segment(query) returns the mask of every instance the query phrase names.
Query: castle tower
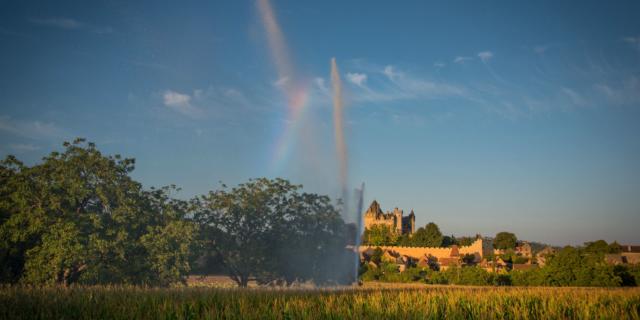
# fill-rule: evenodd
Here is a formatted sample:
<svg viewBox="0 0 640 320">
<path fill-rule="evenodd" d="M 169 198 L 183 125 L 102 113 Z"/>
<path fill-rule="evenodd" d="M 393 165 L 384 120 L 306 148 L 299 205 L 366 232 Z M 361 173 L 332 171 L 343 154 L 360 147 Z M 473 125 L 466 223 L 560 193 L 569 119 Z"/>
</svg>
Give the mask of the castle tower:
<svg viewBox="0 0 640 320">
<path fill-rule="evenodd" d="M 403 229 L 402 227 L 402 232 L 407 234 L 411 234 L 415 232 L 415 215 L 413 210 L 413 208 L 408 216 L 402 218 L 402 223 Z"/>
<path fill-rule="evenodd" d="M 403 220 L 402 218 L 403 214 L 403 210 L 399 210 L 396 206 L 396 208 L 394 208 L 393 214 L 395 222 L 395 228 L 398 234 L 402 234 L 403 228 Z"/>
<path fill-rule="evenodd" d="M 364 217 L 364 229 L 368 229 L 373 225 L 377 223 L 379 219 L 383 217 L 383 212 L 380 207 L 379 203 L 375 200 L 374 199 L 367 211 L 365 212 Z"/>
<path fill-rule="evenodd" d="M 368 215 L 377 217 L 378 216 L 383 214 L 383 213 L 378 202 L 375 200 L 373 200 L 370 206 L 366 212 L 365 215 L 366 216 Z"/>
</svg>

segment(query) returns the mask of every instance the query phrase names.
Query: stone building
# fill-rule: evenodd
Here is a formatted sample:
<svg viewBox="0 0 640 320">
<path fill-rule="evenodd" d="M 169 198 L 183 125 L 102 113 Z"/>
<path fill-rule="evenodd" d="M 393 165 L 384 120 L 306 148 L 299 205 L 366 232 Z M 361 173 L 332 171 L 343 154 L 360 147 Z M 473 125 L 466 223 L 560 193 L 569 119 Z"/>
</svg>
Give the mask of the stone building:
<svg viewBox="0 0 640 320">
<path fill-rule="evenodd" d="M 410 234 L 415 232 L 415 215 L 413 209 L 408 216 L 403 216 L 403 210 L 398 209 L 397 207 L 391 212 L 384 213 L 381 208 L 378 202 L 374 200 L 364 215 L 364 225 L 365 229 L 368 229 L 374 225 L 386 225 L 399 234 Z"/>
<path fill-rule="evenodd" d="M 532 248 L 530 244 L 527 242 L 525 241 L 516 246 L 515 251 L 516 254 L 527 258 L 532 258 Z"/>
<path fill-rule="evenodd" d="M 634 264 L 640 264 L 640 246 L 636 245 L 622 245 L 621 248 L 622 250 L 621 255 L 623 256 L 625 263 Z"/>
<path fill-rule="evenodd" d="M 608 264 L 612 265 L 627 264 L 640 264 L 640 246 L 634 245 L 621 245 L 621 253 L 607 254 L 605 256 L 605 260 Z"/>
<path fill-rule="evenodd" d="M 536 254 L 536 258 L 537 264 L 541 267 L 543 267 L 546 263 L 548 255 L 549 256 L 554 254 L 556 250 L 551 247 L 548 246 Z"/>
</svg>

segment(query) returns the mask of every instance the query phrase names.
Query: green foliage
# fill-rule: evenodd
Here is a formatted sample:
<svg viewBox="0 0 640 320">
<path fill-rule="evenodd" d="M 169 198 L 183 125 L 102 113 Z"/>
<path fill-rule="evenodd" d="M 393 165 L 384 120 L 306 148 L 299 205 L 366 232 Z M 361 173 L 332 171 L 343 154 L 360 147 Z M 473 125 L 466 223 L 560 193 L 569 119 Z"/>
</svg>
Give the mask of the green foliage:
<svg viewBox="0 0 640 320">
<path fill-rule="evenodd" d="M 501 232 L 496 235 L 496 236 L 494 240 L 494 248 L 499 249 L 514 249 L 516 245 L 517 241 L 515 234 L 507 232 Z"/>
<path fill-rule="evenodd" d="M 610 244 L 609 245 L 609 253 L 615 254 L 617 253 L 621 253 L 622 251 L 622 246 L 616 241 L 615 241 Z"/>
<path fill-rule="evenodd" d="M 584 251 L 590 253 L 601 254 L 605 254 L 610 252 L 610 248 L 608 243 L 606 241 L 602 240 L 598 240 L 596 241 L 590 242 L 586 242 L 585 245 Z"/>
<path fill-rule="evenodd" d="M 613 268 L 607 265 L 600 256 L 593 256 L 584 253 L 579 249 L 567 246 L 554 255 L 549 261 L 546 267 L 546 284 L 554 286 L 617 286 L 621 284 L 621 279 L 613 274 Z"/>
<path fill-rule="evenodd" d="M 94 144 L 78 139 L 71 143 L 64 143 L 64 152 L 53 152 L 39 163 L 29 168 L 10 155 L 0 163 L 0 282 L 55 285 L 86 284 L 137 284 L 166 286 L 184 281 L 198 257 L 216 257 L 241 285 L 246 285 L 250 277 L 264 283 L 281 280 L 288 283 L 313 279 L 317 282 L 345 281 L 346 275 L 334 271 L 351 272 L 354 254 L 345 249 L 353 232 L 342 220 L 327 196 L 299 192 L 300 187 L 281 179 L 254 179 L 231 190 L 223 189 L 188 201 L 175 199 L 170 195 L 177 189 L 173 186 L 147 190 L 130 177 L 135 160 L 102 155 Z"/>
<path fill-rule="evenodd" d="M 453 235 L 451 236 L 443 236 L 442 245 L 444 247 L 449 247 L 455 244 L 456 245 L 458 244 L 457 240 Z"/>
<path fill-rule="evenodd" d="M 412 267 L 414 268 L 407 268 L 402 272 L 394 271 L 391 268 L 383 273 L 383 275 L 377 280 L 387 282 L 406 283 L 417 282 L 421 282 L 425 281 L 425 276 L 428 272 L 420 268 Z"/>
<path fill-rule="evenodd" d="M 374 267 L 368 264 L 362 264 L 360 270 L 361 271 L 360 278 L 363 281 L 370 281 L 393 282 L 401 283 L 420 282 L 424 282 L 428 271 L 421 268 L 411 267 L 407 268 L 402 272 L 399 271 L 399 266 L 394 263 L 387 262 L 383 262 L 377 265 L 379 267 Z"/>
<path fill-rule="evenodd" d="M 476 239 L 475 237 L 471 237 L 466 236 L 462 237 L 456 238 L 456 241 L 459 246 L 470 246 Z"/>
<path fill-rule="evenodd" d="M 466 266 L 460 267 L 452 266 L 443 271 L 430 270 L 429 268 L 421 269 L 425 272 L 424 281 L 431 284 L 485 285 L 506 286 L 510 285 L 521 286 L 581 286 L 602 287 L 637 286 L 640 281 L 640 266 L 632 265 L 620 265 L 612 266 L 605 263 L 602 255 L 597 255 L 583 248 L 576 248 L 568 246 L 551 255 L 547 256 L 547 264 L 543 267 L 524 270 L 514 270 L 506 274 L 493 273 L 477 266 L 472 266 L 471 260 L 473 256 L 463 256 L 462 260 L 469 260 Z M 383 269 L 371 272 L 367 278 L 361 278 L 366 281 L 371 279 L 390 282 L 396 281 L 405 282 L 408 277 L 394 276 L 389 276 L 390 272 L 385 273 Z M 520 256 L 506 254 L 505 259 L 509 258 L 519 264 Z"/>
<path fill-rule="evenodd" d="M 473 254 L 467 254 L 463 255 L 461 259 L 462 259 L 463 263 L 470 265 L 471 264 L 475 263 L 476 256 Z"/>
<path fill-rule="evenodd" d="M 603 240 L 598 240 L 593 242 L 586 242 L 585 244 L 584 251 L 590 253 L 599 255 L 610 254 L 620 253 L 622 251 L 622 247 L 615 241 L 610 244 Z"/>
<path fill-rule="evenodd" d="M 517 264 L 523 264 L 528 263 L 530 259 L 526 257 L 522 256 L 517 256 L 513 258 L 512 263 Z"/>
<path fill-rule="evenodd" d="M 511 272 L 514 285 L 525 286 L 588 286 L 613 287 L 633 283 L 627 270 L 614 267 L 606 264 L 601 254 L 594 254 L 593 248 L 588 250 L 567 246 L 553 255 L 550 255 L 547 260 L 547 264 L 542 268 L 523 271 L 513 271 Z"/>
<path fill-rule="evenodd" d="M 77 139 L 72 143 L 64 143 L 65 152 L 53 152 L 39 164 L 29 167 L 10 157 L 3 161 L 0 169 L 3 186 L 0 190 L 0 208 L 2 218 L 0 228 L 0 249 L 6 258 L 2 258 L 2 282 L 21 282 L 33 284 L 57 284 L 68 285 L 74 283 L 94 284 L 99 283 L 163 284 L 182 280 L 188 270 L 187 260 L 173 259 L 165 264 L 184 264 L 180 271 L 162 280 L 156 277 L 153 263 L 162 253 L 158 250 L 147 250 L 144 240 L 166 227 L 180 221 L 172 226 L 174 234 L 179 235 L 182 245 L 191 246 L 190 239 L 182 236 L 190 232 L 190 222 L 184 219 L 184 207 L 175 207 L 172 211 L 154 210 L 154 204 L 167 208 L 177 205 L 166 197 L 168 187 L 151 193 L 143 191 L 140 184 L 129 177 L 134 168 L 134 160 L 102 155 L 93 143 L 87 143 L 82 139 Z M 161 200 L 152 198 L 161 195 Z"/>
<path fill-rule="evenodd" d="M 545 285 L 546 277 L 546 268 L 540 268 L 538 269 L 518 270 L 514 270 L 510 272 L 511 279 L 514 286 L 541 286 Z"/>
<path fill-rule="evenodd" d="M 434 222 L 429 222 L 424 228 L 420 228 L 413 234 L 411 238 L 413 246 L 426 247 L 438 247 L 442 246 L 443 236 L 438 227 Z"/>
<path fill-rule="evenodd" d="M 346 282 L 349 275 L 340 273 L 352 268 L 345 268 L 346 263 L 352 265 L 354 257 L 344 248 L 347 243 L 347 228 L 328 197 L 299 192 L 302 186 L 294 185 L 285 180 L 260 178 L 239 185 L 229 190 L 224 185 L 222 190 L 213 191 L 194 200 L 195 218 L 200 227 L 205 251 L 213 251 L 220 257 L 225 268 L 234 281 L 244 288 L 252 278 L 261 283 L 272 283 L 276 281 L 284 281 L 288 284 L 298 281 L 314 280 L 319 283 L 330 282 Z"/>
<path fill-rule="evenodd" d="M 455 266 L 453 266 L 442 272 L 447 281 L 448 284 L 465 285 L 493 285 L 493 280 L 494 274 L 487 271 L 477 266 L 463 267 L 460 268 Z"/>
<path fill-rule="evenodd" d="M 382 260 L 382 257 L 384 252 L 381 248 L 377 247 L 376 247 L 371 258 L 371 261 L 376 264 L 380 264 Z"/>
<path fill-rule="evenodd" d="M 497 286 L 508 286 L 512 285 L 512 275 L 510 274 L 495 274 L 493 278 L 493 284 Z"/>
<path fill-rule="evenodd" d="M 380 224 L 376 224 L 366 229 L 363 234 L 363 239 L 362 244 L 374 246 L 390 246 L 397 245 L 400 238 L 395 229 L 387 225 Z M 408 238 L 401 238 L 405 241 Z"/>
</svg>

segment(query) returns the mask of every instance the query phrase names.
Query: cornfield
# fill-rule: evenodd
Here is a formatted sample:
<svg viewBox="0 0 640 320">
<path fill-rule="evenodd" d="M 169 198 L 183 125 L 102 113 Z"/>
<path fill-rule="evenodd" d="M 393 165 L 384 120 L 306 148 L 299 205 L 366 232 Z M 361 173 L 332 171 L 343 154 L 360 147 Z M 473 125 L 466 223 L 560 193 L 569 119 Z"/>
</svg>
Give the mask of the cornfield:
<svg viewBox="0 0 640 320">
<path fill-rule="evenodd" d="M 88 287 L 56 288 L 24 287 L 0 287 L 0 319 L 252 319 L 365 319 L 483 319 L 496 318 L 519 319 L 640 319 L 640 288 L 535 288 L 489 287 L 420 286 L 341 288 L 308 290 L 298 289 L 241 289 L 195 288 Z"/>
</svg>

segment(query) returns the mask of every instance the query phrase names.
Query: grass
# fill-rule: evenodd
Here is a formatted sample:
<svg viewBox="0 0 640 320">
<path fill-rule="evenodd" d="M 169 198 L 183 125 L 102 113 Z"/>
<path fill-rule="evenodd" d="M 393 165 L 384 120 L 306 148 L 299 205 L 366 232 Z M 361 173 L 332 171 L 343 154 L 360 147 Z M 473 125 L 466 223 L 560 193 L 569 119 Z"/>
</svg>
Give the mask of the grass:
<svg viewBox="0 0 640 320">
<path fill-rule="evenodd" d="M 388 286 L 367 284 L 364 288 L 344 288 L 309 290 L 293 289 L 253 289 L 179 288 L 100 287 L 52 288 L 0 287 L 0 319 L 249 319 L 307 319 L 379 318 L 392 319 L 486 319 L 491 318 L 544 319 L 640 319 L 640 288 L 617 289 L 595 288 L 533 288 L 491 287 L 413 286 Z"/>
</svg>

